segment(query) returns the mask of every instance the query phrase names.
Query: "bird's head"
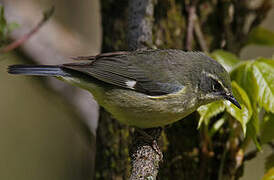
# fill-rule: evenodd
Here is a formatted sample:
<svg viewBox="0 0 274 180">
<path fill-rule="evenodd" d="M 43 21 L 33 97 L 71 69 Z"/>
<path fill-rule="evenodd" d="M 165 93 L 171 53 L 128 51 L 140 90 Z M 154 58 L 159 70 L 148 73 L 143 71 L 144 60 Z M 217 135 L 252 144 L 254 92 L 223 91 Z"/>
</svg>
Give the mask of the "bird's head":
<svg viewBox="0 0 274 180">
<path fill-rule="evenodd" d="M 199 86 L 199 90 L 201 91 L 201 99 L 207 102 L 211 102 L 209 101 L 224 99 L 229 101 L 234 104 L 234 105 L 240 109 L 242 108 L 235 98 L 232 93 L 231 82 L 230 77 L 228 73 L 220 64 L 215 61 L 212 65 L 212 63 L 205 65 L 201 72 L 200 76 L 201 75 Z"/>
</svg>

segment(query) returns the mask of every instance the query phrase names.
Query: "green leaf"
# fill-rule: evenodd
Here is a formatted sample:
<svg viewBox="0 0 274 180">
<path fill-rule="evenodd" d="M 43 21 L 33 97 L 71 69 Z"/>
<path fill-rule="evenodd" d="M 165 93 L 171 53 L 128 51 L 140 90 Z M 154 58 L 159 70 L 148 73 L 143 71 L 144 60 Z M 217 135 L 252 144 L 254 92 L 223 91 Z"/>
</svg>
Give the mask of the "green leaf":
<svg viewBox="0 0 274 180">
<path fill-rule="evenodd" d="M 231 72 L 231 79 L 237 82 L 245 91 L 248 95 L 252 106 L 253 114 L 250 120 L 247 124 L 246 136 L 252 139 L 257 148 L 260 150 L 261 148 L 260 144 L 257 139 L 257 136 L 259 132 L 259 122 L 257 110 L 257 102 L 258 86 L 255 79 L 252 69 L 252 65 L 255 61 L 245 61 L 236 66 Z"/>
<path fill-rule="evenodd" d="M 244 134 L 245 136 L 246 132 L 246 125 L 249 121 L 253 113 L 251 104 L 247 94 L 246 93 L 234 80 L 232 83 L 233 96 L 234 95 L 237 100 L 240 104 L 242 108 L 241 110 L 239 109 L 229 101 L 225 101 L 226 111 L 231 115 L 238 121 L 241 123 Z"/>
<path fill-rule="evenodd" d="M 262 107 L 267 111 L 274 113 L 274 61 L 272 60 L 260 58 L 253 63 L 252 67 L 254 76 L 257 84 L 259 88 L 258 89 L 257 98 L 258 104 Z"/>
<path fill-rule="evenodd" d="M 273 46 L 274 44 L 274 32 L 271 31 L 262 27 L 256 27 L 258 28 L 254 28 L 250 33 L 248 39 L 248 44 L 263 45 Z"/>
<path fill-rule="evenodd" d="M 258 150 L 261 151 L 261 145 L 257 139 L 257 135 L 259 131 L 258 132 L 259 126 L 259 122 L 258 115 L 256 111 L 256 110 L 253 109 L 253 114 L 251 120 L 248 122 L 247 127 L 247 137 L 251 138 L 253 141 Z"/>
<path fill-rule="evenodd" d="M 232 70 L 230 74 L 232 82 L 233 81 L 235 81 L 245 90 L 249 97 L 252 102 L 256 101 L 257 97 L 258 86 L 257 85 L 255 82 L 255 80 L 252 69 L 252 65 L 254 61 L 246 61 L 239 64 Z"/>
<path fill-rule="evenodd" d="M 213 102 L 209 104 L 205 105 L 199 107 L 198 110 L 197 110 L 200 115 L 199 123 L 198 128 L 200 127 L 203 122 L 207 125 L 208 125 L 210 119 L 220 113 L 224 111 L 225 107 L 222 101 L 215 101 L 217 102 Z"/>
<path fill-rule="evenodd" d="M 260 149 L 260 145 L 257 140 L 257 136 L 259 132 L 259 124 L 258 109 L 258 105 L 263 108 L 267 111 L 273 113 L 274 101 L 274 73 L 273 75 L 274 69 L 274 60 L 268 59 L 258 58 L 260 59 L 249 61 L 243 62 L 237 65 L 231 72 L 231 79 L 237 82 L 246 92 L 250 100 L 253 111 L 252 117 L 250 121 L 247 125 L 247 136 L 252 138 L 258 149 Z"/>
<path fill-rule="evenodd" d="M 212 54 L 211 52 L 211 56 L 225 68 L 227 72 L 230 72 L 234 66 L 240 62 L 240 59 L 235 55 L 229 52 L 222 50 L 215 50 Z"/>
<path fill-rule="evenodd" d="M 270 169 L 269 170 L 263 177 L 262 180 L 274 180 L 274 167 Z"/>
<path fill-rule="evenodd" d="M 226 120 L 227 119 L 223 117 L 219 119 L 213 124 L 212 128 L 210 128 L 209 132 L 209 136 L 212 137 L 222 126 L 225 122 Z"/>
<path fill-rule="evenodd" d="M 260 135 L 261 143 L 263 144 L 267 143 L 273 140 L 274 138 L 274 114 L 270 113 L 266 113 L 268 114 L 265 114 L 261 127 L 261 137 Z"/>
</svg>

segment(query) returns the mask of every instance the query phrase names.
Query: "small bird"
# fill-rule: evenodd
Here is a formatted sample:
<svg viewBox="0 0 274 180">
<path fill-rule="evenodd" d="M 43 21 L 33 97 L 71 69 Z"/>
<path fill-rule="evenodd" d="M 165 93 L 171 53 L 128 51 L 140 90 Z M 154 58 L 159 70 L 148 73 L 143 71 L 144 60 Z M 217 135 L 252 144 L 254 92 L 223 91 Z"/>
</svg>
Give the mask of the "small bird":
<svg viewBox="0 0 274 180">
<path fill-rule="evenodd" d="M 53 76 L 63 81 L 91 92 L 97 102 L 108 111 L 112 114 L 112 116 L 122 123 L 132 126 L 143 128 L 161 127 L 175 122 L 183 118 L 193 112 L 200 106 L 218 100 L 224 99 L 228 100 L 241 109 L 240 105 L 232 94 L 231 81 L 229 75 L 223 67 L 217 62 L 208 56 L 201 52 L 186 52 L 179 50 L 170 49 L 168 50 L 141 50 L 130 52 L 117 52 L 100 54 L 96 56 L 77 57 L 78 62 L 56 65 L 15 65 L 9 66 L 8 72 L 12 74 L 47 76 Z"/>
</svg>

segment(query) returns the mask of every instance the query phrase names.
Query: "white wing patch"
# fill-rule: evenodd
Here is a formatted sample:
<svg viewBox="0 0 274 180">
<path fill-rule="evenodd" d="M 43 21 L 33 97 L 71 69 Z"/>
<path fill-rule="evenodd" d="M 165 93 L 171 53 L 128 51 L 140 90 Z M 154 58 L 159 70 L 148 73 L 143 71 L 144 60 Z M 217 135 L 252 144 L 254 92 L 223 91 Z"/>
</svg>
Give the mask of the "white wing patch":
<svg viewBox="0 0 274 180">
<path fill-rule="evenodd" d="M 135 86 L 137 82 L 133 80 L 129 80 L 125 82 L 126 86 L 131 89 L 135 89 L 134 86 Z"/>
</svg>

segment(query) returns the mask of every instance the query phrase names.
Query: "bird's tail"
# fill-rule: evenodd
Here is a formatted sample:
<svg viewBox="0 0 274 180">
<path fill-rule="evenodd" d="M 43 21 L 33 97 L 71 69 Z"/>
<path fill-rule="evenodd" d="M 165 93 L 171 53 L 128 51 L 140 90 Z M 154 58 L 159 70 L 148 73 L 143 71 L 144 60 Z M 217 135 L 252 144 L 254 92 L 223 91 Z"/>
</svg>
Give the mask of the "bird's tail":
<svg viewBox="0 0 274 180">
<path fill-rule="evenodd" d="M 70 74 L 64 71 L 60 66 L 56 65 L 13 65 L 8 67 L 8 73 L 13 74 L 31 75 L 46 76 L 70 76 Z"/>
</svg>

